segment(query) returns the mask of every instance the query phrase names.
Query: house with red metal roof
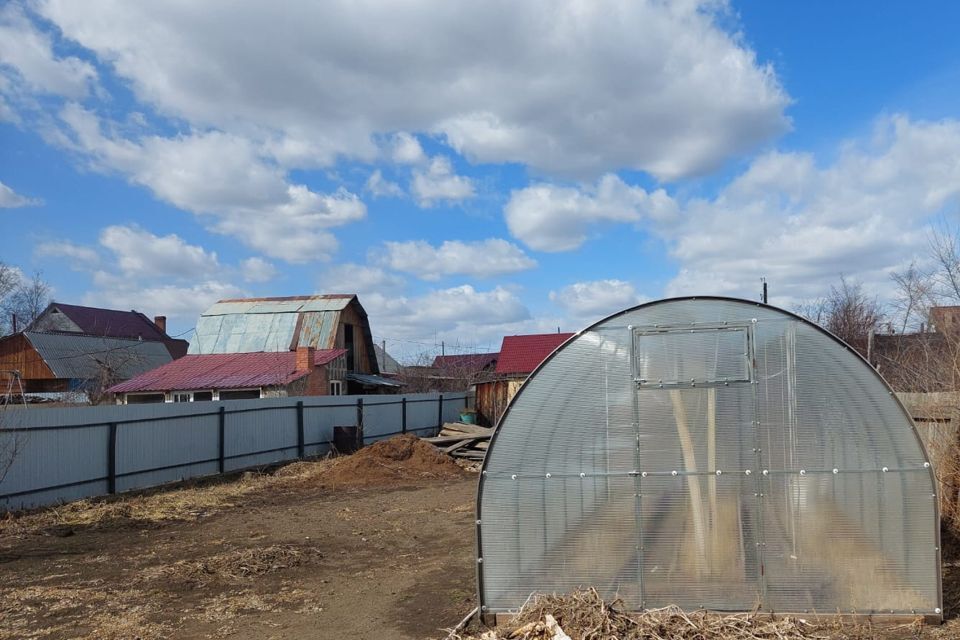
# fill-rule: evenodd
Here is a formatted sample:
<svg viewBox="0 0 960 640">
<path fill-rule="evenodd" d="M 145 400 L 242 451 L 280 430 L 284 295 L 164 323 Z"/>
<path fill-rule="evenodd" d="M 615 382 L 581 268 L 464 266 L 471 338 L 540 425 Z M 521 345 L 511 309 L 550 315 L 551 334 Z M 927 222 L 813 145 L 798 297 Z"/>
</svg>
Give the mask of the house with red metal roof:
<svg viewBox="0 0 960 640">
<path fill-rule="evenodd" d="M 497 360 L 493 379 L 475 384 L 477 418 L 482 425 L 496 425 L 510 401 L 531 373 L 554 351 L 574 334 L 557 332 L 557 333 L 504 336 Z"/>
<path fill-rule="evenodd" d="M 302 346 L 293 351 L 200 354 L 191 354 L 111 387 L 108 391 L 116 395 L 117 404 L 211 401 L 330 394 L 332 382 L 339 384 L 345 377 L 347 350 L 343 348 L 317 349 L 310 346 Z"/>
</svg>

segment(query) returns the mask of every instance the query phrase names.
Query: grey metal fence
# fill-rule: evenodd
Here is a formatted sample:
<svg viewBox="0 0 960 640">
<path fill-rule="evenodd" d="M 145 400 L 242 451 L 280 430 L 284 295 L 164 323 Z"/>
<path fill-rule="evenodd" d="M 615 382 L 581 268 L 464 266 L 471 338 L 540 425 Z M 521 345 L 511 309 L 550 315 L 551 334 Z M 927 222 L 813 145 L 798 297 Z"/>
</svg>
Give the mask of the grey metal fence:
<svg viewBox="0 0 960 640">
<path fill-rule="evenodd" d="M 26 508 L 156 486 L 166 483 L 320 455 L 331 450 L 334 426 L 361 426 L 365 445 L 401 433 L 434 435 L 443 422 L 455 420 L 470 400 L 466 393 L 305 397 L 174 404 L 154 404 L 94 407 L 7 409 L 0 412 L 0 471 L 7 470 L 0 484 L 0 510 Z"/>
</svg>

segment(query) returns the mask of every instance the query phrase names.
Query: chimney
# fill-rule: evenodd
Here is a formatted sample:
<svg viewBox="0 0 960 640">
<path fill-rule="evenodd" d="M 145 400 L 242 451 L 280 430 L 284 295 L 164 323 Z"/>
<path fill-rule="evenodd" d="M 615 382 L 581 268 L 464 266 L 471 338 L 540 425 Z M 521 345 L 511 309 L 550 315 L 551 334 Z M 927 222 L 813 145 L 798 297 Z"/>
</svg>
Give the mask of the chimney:
<svg viewBox="0 0 960 640">
<path fill-rule="evenodd" d="M 315 348 L 311 346 L 301 346 L 296 349 L 296 371 L 313 371 L 315 364 Z"/>
<path fill-rule="evenodd" d="M 154 323 L 160 331 L 162 333 L 166 334 L 166 316 L 160 315 L 154 317 Z"/>
</svg>

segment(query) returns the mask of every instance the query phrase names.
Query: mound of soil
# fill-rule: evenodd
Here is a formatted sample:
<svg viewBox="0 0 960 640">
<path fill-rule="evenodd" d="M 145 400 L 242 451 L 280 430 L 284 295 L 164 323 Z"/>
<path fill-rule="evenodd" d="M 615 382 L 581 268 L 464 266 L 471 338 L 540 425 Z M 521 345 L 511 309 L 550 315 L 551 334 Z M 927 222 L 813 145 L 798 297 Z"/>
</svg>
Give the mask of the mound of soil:
<svg viewBox="0 0 960 640">
<path fill-rule="evenodd" d="M 410 434 L 405 434 L 377 442 L 349 456 L 336 459 L 322 472 L 321 479 L 325 484 L 358 486 L 391 484 L 427 478 L 446 479 L 462 478 L 468 474 L 455 463 L 453 459 L 441 453 L 433 446 Z"/>
</svg>

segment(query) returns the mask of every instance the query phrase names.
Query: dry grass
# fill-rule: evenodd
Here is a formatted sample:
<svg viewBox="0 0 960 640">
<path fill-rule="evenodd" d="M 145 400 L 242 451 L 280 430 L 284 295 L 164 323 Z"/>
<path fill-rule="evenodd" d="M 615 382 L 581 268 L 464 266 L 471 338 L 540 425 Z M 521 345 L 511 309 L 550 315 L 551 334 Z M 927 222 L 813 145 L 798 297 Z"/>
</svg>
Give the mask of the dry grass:
<svg viewBox="0 0 960 640">
<path fill-rule="evenodd" d="M 158 579 L 167 579 L 197 587 L 202 587 L 214 581 L 239 581 L 312 563 L 323 557 L 319 551 L 310 547 L 298 547 L 290 545 L 274 545 L 274 546 L 237 549 L 200 560 L 181 561 L 168 565 L 148 568 L 141 573 L 140 579 L 150 581 Z"/>
<path fill-rule="evenodd" d="M 331 460 L 299 462 L 282 467 L 274 474 L 247 472 L 230 481 L 207 480 L 178 488 L 160 488 L 156 490 L 103 499 L 85 499 L 54 507 L 0 515 L 0 535 L 18 535 L 44 532 L 69 536 L 73 528 L 104 528 L 138 524 L 155 524 L 177 521 L 194 521 L 237 505 L 240 500 L 249 494 L 266 489 L 280 489 L 309 482 L 319 477 L 329 468 Z"/>
<path fill-rule="evenodd" d="M 471 635 L 467 632 L 451 631 L 446 640 L 553 640 L 560 637 L 550 627 L 552 618 L 572 640 L 823 640 L 834 639 L 855 640 L 875 638 L 918 638 L 923 628 L 920 623 L 885 627 L 881 633 L 865 625 L 845 625 L 837 621 L 819 621 L 786 616 L 774 618 L 750 613 L 723 615 L 702 611 L 687 613 L 674 606 L 651 610 L 639 615 L 630 615 L 624 612 L 619 601 L 607 604 L 593 588 L 562 596 L 538 596 L 529 601 L 510 624 Z"/>
</svg>

